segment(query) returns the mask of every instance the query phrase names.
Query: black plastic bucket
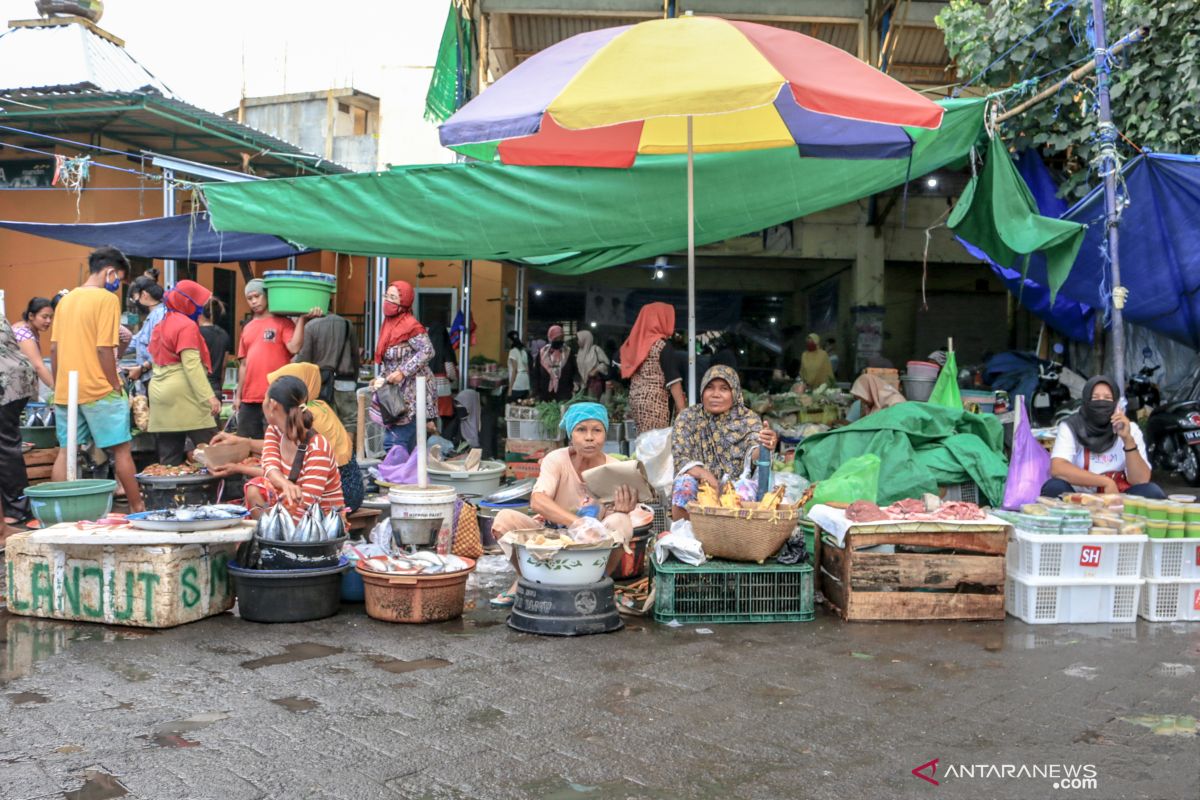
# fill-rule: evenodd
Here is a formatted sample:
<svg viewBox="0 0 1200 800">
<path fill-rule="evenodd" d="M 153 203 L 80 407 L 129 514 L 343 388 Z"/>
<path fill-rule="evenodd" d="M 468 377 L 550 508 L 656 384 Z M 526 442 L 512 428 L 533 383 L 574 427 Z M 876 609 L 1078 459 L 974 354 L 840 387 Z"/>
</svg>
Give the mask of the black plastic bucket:
<svg viewBox="0 0 1200 800">
<path fill-rule="evenodd" d="M 150 476 L 138 475 L 137 480 L 147 509 L 157 510 L 175 508 L 188 505 L 205 505 L 217 502 L 221 492 L 222 478 L 207 474 L 194 474 L 178 476 Z"/>
<path fill-rule="evenodd" d="M 318 569 L 286 570 L 256 570 L 246 569 L 234 563 L 229 564 L 228 569 L 233 581 L 240 616 L 246 620 L 265 623 L 301 622 L 322 619 L 336 614 L 340 608 L 342 575 L 351 565 L 349 559 L 343 559 L 335 566 Z"/>
<path fill-rule="evenodd" d="M 512 610 L 507 622 L 509 627 L 521 632 L 543 635 L 572 636 L 611 632 L 624 627 L 615 603 L 613 580 L 607 578 L 595 584 L 555 586 L 526 581 L 522 577 L 518 582 Z"/>
<path fill-rule="evenodd" d="M 271 539 L 265 539 L 256 535 L 255 539 L 260 552 L 260 564 L 263 569 L 272 570 L 316 569 L 338 565 L 343 544 L 348 538 L 345 534 L 337 539 L 312 542 L 283 542 Z"/>
</svg>

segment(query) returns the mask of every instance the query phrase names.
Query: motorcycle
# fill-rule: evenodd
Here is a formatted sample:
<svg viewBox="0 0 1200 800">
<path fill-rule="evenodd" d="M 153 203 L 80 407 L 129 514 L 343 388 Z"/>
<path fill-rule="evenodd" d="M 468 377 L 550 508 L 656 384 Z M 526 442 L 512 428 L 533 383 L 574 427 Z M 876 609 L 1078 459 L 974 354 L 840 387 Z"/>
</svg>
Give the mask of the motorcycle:
<svg viewBox="0 0 1200 800">
<path fill-rule="evenodd" d="M 1072 396 L 1070 390 L 1060 379 L 1064 370 L 1062 365 L 1055 362 L 1041 362 L 1038 366 L 1038 382 L 1032 397 L 1031 408 L 1031 416 L 1034 427 L 1048 427 L 1056 423 L 1056 419 L 1065 406 L 1070 404 Z"/>
<path fill-rule="evenodd" d="M 1160 369 L 1161 365 L 1147 365 L 1129 378 L 1127 384 L 1125 394 L 1129 404 L 1128 413 L 1131 418 L 1140 420 L 1151 415 L 1161 402 L 1161 391 L 1153 379 L 1153 374 Z"/>
<path fill-rule="evenodd" d="M 1152 467 L 1159 470 L 1179 473 L 1190 486 L 1200 486 L 1200 455 L 1196 452 L 1200 444 L 1200 401 L 1184 401 L 1159 407 L 1150 414 L 1145 426 L 1145 440 Z"/>
</svg>

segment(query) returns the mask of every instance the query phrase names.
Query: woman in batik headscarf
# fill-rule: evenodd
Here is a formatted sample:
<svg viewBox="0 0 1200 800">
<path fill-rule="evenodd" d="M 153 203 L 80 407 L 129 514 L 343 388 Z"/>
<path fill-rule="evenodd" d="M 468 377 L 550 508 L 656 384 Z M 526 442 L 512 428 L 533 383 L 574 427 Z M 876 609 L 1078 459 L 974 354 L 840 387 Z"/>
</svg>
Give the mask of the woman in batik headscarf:
<svg viewBox="0 0 1200 800">
<path fill-rule="evenodd" d="M 576 360 L 572 354 L 571 348 L 565 345 L 563 327 L 554 324 L 548 331 L 548 343 L 537 353 L 534 378 L 535 382 L 534 394 L 539 401 L 567 401 L 573 396 L 577 373 Z"/>
<path fill-rule="evenodd" d="M 723 481 L 736 479 L 742 472 L 748 452 L 760 446 L 773 450 L 778 445 L 778 436 L 760 416 L 746 406 L 736 371 L 724 365 L 716 365 L 706 372 L 701 383 L 701 402 L 687 408 L 676 418 L 672 432 L 672 453 L 677 473 L 673 489 L 672 515 L 675 520 L 688 518 L 686 505 L 696 498 L 701 484 L 709 484 L 716 490 Z"/>
</svg>

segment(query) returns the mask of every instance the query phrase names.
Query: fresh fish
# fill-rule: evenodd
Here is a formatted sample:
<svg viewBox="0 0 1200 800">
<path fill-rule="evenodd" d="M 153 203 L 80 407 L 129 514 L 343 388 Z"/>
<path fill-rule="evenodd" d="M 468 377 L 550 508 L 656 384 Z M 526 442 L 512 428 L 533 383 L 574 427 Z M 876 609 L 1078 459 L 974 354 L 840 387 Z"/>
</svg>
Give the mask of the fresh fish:
<svg viewBox="0 0 1200 800">
<path fill-rule="evenodd" d="M 292 542 L 299 541 L 296 537 L 296 525 L 290 514 L 285 507 L 281 505 L 276 506 L 277 517 L 280 530 L 280 534 L 277 538 L 281 541 Z"/>
<path fill-rule="evenodd" d="M 336 510 L 332 510 L 329 514 L 325 516 L 323 526 L 326 540 L 336 540 L 345 536 L 345 530 L 341 514 Z"/>
</svg>

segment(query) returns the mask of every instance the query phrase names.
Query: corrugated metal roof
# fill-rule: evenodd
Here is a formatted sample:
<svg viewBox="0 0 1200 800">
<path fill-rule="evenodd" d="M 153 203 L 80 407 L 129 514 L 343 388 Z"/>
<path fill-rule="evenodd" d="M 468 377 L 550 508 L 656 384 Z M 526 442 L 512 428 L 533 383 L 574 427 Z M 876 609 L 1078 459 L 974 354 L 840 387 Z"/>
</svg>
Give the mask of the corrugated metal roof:
<svg viewBox="0 0 1200 800">
<path fill-rule="evenodd" d="M 72 20 L 62 24 L 12 28 L 0 35 L 0 92 L 35 89 L 64 92 L 85 89 L 113 92 L 151 91 L 170 97 L 174 96 L 170 89 L 127 53 L 123 47 L 92 31 L 88 26 Z"/>
<path fill-rule="evenodd" d="M 911 84 L 941 85 L 954 80 L 954 71 L 946 48 L 942 31 L 934 27 L 918 26 L 906 26 L 899 31 L 894 50 L 889 59 L 889 74 L 903 82 Z"/>
</svg>

